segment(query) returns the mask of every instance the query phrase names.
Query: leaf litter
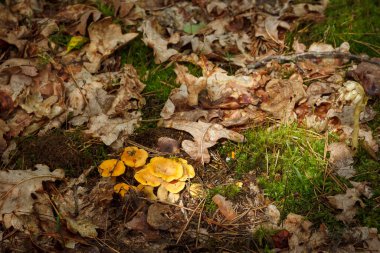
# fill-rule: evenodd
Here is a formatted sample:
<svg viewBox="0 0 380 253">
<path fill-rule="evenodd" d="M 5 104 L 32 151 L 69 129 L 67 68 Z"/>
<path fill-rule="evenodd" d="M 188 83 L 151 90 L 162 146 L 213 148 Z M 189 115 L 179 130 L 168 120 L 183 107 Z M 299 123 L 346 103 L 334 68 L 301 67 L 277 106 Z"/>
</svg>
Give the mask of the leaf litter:
<svg viewBox="0 0 380 253">
<path fill-rule="evenodd" d="M 43 136 L 52 129 L 66 126 L 82 128 L 84 133 L 99 139 L 118 153 L 141 123 L 141 110 L 146 103 L 142 93 L 145 87 L 134 66 L 120 63 L 115 52 L 133 40 L 140 40 L 152 49 L 155 63 L 174 62 L 177 86 L 173 89 L 161 112 L 160 126 L 188 132 L 193 137 L 184 139 L 161 140 L 156 144 L 157 150 L 150 150 L 151 157 L 158 152 L 173 153 L 184 158 L 162 158 L 178 164 L 183 171 L 169 180 L 156 173 L 172 169 L 150 164 L 125 169 L 122 176 L 94 180 L 89 176 L 93 168 L 83 168 L 84 172 L 77 178 L 66 178 L 61 168 L 49 168 L 45 165 L 36 165 L 36 170 L 12 170 L 3 168 L 0 174 L 2 185 L 0 203 L 1 239 L 8 248 L 15 242 L 22 250 L 22 233 L 28 233 L 36 240 L 40 234 L 46 237 L 38 246 L 52 251 L 58 242 L 69 250 L 87 246 L 87 251 L 98 245 L 121 253 L 126 245 L 134 245 L 134 250 L 156 249 L 160 251 L 168 250 L 176 239 L 175 250 L 182 251 L 187 245 L 178 242 L 195 240 L 195 248 L 207 247 L 207 240 L 221 240 L 210 232 L 223 233 L 237 227 L 243 231 L 257 230 L 259 224 L 280 231 L 273 237 L 275 247 L 293 252 L 325 250 L 334 245 L 327 228 L 323 223 L 317 228 L 302 215 L 291 214 L 279 225 L 281 213 L 257 187 L 248 186 L 252 199 L 247 195 L 247 205 L 219 194 L 211 196 L 220 211 L 209 218 L 203 213 L 207 197 L 204 189 L 218 182 L 201 182 L 204 168 L 215 161 L 224 164 L 211 148 L 223 139 L 244 143 L 244 136 L 238 132 L 254 124 L 266 123 L 270 118 L 288 124 L 295 122 L 318 132 L 332 131 L 338 135 L 341 141 L 328 145 L 330 172 L 348 179 L 356 175 L 353 156 L 359 138 L 363 139 L 366 147 L 374 158 L 378 155 L 378 141 L 366 125 L 376 115 L 367 104 L 368 96 L 380 96 L 377 59 L 363 60 L 359 65 L 348 63 L 349 57 L 305 57 L 322 54 L 329 56 L 350 54 L 348 42 L 336 47 L 322 43 L 314 43 L 308 47 L 296 40 L 292 46 L 296 54 L 305 55 L 294 61 L 281 62 L 282 56 L 288 49 L 285 43 L 285 32 L 293 29 L 298 19 L 321 20 L 328 1 L 295 4 L 289 1 L 115 1 L 99 5 L 77 4 L 50 11 L 47 4 L 33 1 L 20 1 L 16 4 L 0 3 L 0 61 L 0 96 L 1 100 L 0 149 L 9 164 L 9 154 L 16 149 L 13 139 L 34 134 Z M 364 206 L 363 197 L 370 200 L 374 193 L 365 182 L 351 182 L 352 188 L 346 188 L 344 193 L 325 197 L 332 209 L 336 209 L 336 218 L 349 226 L 343 233 L 341 244 L 334 249 L 343 252 L 352 252 L 359 248 L 370 251 L 379 249 L 379 236 L 376 228 L 354 226 L 359 208 Z M 134 179 L 145 171 L 149 172 L 146 177 L 157 181 L 158 185 L 138 185 Z M 187 62 L 197 66 L 203 71 L 201 76 L 192 75 L 187 67 Z M 127 186 L 121 194 L 120 189 L 115 193 L 116 180 Z M 53 39 L 52 35 L 69 36 L 66 43 Z M 105 241 L 107 232 L 116 236 L 110 242 Z M 226 70 L 231 64 L 238 70 L 233 74 Z M 112 17 L 104 15 L 106 7 L 114 13 Z M 196 169 L 193 176 L 188 170 L 192 163 Z M 238 225 L 239 220 L 250 221 L 245 225 Z M 346 79 L 353 79 L 362 85 L 350 83 Z M 154 246 L 146 245 L 147 241 L 157 242 Z M 169 232 L 173 238 L 163 239 Z M 351 68 L 347 72 L 343 69 L 347 65 Z M 13 234 L 15 241 L 8 240 Z"/>
</svg>

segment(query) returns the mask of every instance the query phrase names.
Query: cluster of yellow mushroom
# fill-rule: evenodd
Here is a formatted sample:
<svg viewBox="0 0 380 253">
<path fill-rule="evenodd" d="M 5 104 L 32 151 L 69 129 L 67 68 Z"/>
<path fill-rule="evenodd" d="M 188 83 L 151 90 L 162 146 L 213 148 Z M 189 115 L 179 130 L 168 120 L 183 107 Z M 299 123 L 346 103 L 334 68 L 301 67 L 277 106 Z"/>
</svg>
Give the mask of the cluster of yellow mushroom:
<svg viewBox="0 0 380 253">
<path fill-rule="evenodd" d="M 175 202 L 179 197 L 178 193 L 184 189 L 186 184 L 187 180 L 194 177 L 195 173 L 193 166 L 191 165 L 185 160 L 181 158 L 173 158 L 155 157 L 150 160 L 151 161 L 140 170 L 136 172 L 134 177 L 140 184 L 140 188 L 145 190 L 149 192 L 149 198 L 153 199 L 157 199 L 164 201 Z M 156 198 L 152 193 L 154 187 L 158 187 Z"/>
<path fill-rule="evenodd" d="M 99 165 L 98 170 L 102 177 L 116 177 L 124 174 L 127 167 L 135 168 L 136 172 L 134 178 L 141 184 L 136 187 L 123 183 L 119 183 L 114 186 L 114 191 L 124 197 L 131 187 L 138 191 L 142 192 L 148 198 L 152 200 L 158 199 L 163 201 L 176 202 L 179 198 L 179 192 L 185 188 L 186 182 L 189 179 L 195 176 L 194 168 L 185 160 L 180 158 L 153 157 L 147 165 L 148 154 L 145 150 L 133 147 L 126 147 L 121 155 L 120 160 L 116 159 L 105 160 Z M 154 188 L 158 187 L 156 196 L 154 193 Z"/>
</svg>

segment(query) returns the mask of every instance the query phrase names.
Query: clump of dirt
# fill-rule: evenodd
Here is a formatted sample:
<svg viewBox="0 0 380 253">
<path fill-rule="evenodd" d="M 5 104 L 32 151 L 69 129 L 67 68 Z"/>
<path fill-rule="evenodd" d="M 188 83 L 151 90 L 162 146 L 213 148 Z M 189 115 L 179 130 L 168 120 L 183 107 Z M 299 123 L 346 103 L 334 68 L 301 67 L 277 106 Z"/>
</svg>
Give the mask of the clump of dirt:
<svg viewBox="0 0 380 253">
<path fill-rule="evenodd" d="M 96 166 L 98 162 L 104 159 L 110 151 L 108 147 L 101 143 L 84 135 L 79 131 L 69 132 L 59 131 L 57 130 L 43 136 L 32 136 L 18 141 L 17 146 L 18 148 L 10 164 L 15 164 L 15 169 L 32 169 L 35 164 L 44 164 L 53 169 L 59 168 L 64 169 L 67 176 L 76 177 L 80 175 L 84 169 L 86 169 L 92 166 Z"/>
</svg>

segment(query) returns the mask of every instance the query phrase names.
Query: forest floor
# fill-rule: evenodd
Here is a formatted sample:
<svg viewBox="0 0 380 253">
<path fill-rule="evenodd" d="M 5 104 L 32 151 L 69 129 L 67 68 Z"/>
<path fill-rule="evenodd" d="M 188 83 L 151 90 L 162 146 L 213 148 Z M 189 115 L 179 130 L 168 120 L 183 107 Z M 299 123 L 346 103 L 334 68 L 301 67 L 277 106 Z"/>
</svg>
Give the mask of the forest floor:
<svg viewBox="0 0 380 253">
<path fill-rule="evenodd" d="M 263 1 L 170 1 L 19 1 L 0 1 L 0 150 L 2 162 L 0 173 L 0 252 L 377 252 L 380 248 L 380 157 L 379 153 L 380 135 L 380 0 L 284 1 L 277 0 Z"/>
</svg>

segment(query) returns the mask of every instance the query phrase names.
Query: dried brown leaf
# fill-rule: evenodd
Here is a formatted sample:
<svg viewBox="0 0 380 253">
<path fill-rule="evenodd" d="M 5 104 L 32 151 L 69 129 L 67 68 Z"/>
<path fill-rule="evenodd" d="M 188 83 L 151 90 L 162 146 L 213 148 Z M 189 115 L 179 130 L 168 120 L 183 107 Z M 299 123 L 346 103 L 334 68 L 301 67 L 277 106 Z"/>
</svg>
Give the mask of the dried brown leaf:
<svg viewBox="0 0 380 253">
<path fill-rule="evenodd" d="M 186 153 L 188 153 L 194 160 L 199 161 L 203 163 L 208 163 L 210 160 L 210 156 L 207 149 L 215 145 L 219 139 L 223 138 L 238 142 L 244 142 L 244 136 L 236 132 L 226 129 L 222 125 L 218 124 L 207 123 L 199 121 L 197 122 L 192 122 L 181 120 L 167 120 L 163 122 L 163 126 L 180 130 L 190 133 L 193 137 L 195 141 L 185 140 L 182 142 L 182 146 Z"/>
<path fill-rule="evenodd" d="M 93 23 L 89 26 L 88 31 L 90 39 L 90 44 L 85 48 L 87 59 L 88 57 L 89 63 L 83 63 L 90 73 L 94 73 L 98 71 L 99 68 L 102 61 L 120 47 L 124 45 L 133 39 L 138 36 L 138 33 L 132 33 L 122 34 L 121 25 L 113 23 L 112 18 L 108 17 Z"/>
</svg>

